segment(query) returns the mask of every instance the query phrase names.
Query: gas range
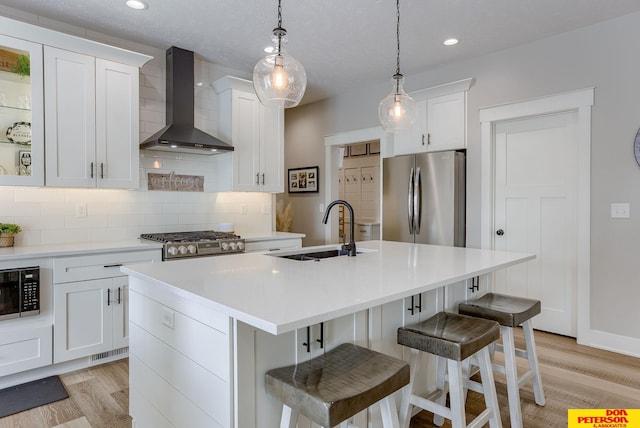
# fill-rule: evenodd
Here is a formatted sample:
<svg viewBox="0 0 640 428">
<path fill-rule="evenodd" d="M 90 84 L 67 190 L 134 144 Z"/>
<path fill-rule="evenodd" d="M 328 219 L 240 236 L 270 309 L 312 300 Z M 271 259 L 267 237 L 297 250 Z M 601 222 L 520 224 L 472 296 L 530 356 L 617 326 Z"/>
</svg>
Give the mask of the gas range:
<svg viewBox="0 0 640 428">
<path fill-rule="evenodd" d="M 193 257 L 213 256 L 237 253 L 244 253 L 245 241 L 237 234 L 208 230 L 204 231 L 174 232 L 164 233 L 141 234 L 140 238 L 163 243 L 163 260 L 169 260 Z"/>
</svg>

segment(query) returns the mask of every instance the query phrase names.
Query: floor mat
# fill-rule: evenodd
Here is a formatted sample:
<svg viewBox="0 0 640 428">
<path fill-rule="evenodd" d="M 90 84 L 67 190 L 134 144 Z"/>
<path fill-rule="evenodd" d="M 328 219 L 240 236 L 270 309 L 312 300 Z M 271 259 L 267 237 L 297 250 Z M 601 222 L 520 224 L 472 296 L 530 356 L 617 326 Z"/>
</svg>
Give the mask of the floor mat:
<svg viewBox="0 0 640 428">
<path fill-rule="evenodd" d="M 52 376 L 46 378 L 10 387 L 0 390 L 0 418 L 64 399 L 68 398 L 69 396 L 58 376 Z"/>
</svg>

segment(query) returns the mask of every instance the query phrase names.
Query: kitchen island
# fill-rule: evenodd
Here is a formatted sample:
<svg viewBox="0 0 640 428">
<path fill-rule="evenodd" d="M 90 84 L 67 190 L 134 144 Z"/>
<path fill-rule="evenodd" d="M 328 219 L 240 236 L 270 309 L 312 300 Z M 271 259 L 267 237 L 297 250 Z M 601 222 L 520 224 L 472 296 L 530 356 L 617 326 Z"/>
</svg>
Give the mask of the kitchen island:
<svg viewBox="0 0 640 428">
<path fill-rule="evenodd" d="M 382 241 L 358 242 L 358 257 L 343 256 L 312 261 L 301 261 L 278 257 L 291 253 L 265 254 L 244 254 L 153 264 L 130 265 L 121 269 L 130 276 L 130 342 L 131 414 L 138 428 L 150 426 L 179 426 L 266 427 L 277 426 L 280 405 L 264 393 L 263 374 L 270 368 L 308 359 L 344 341 L 349 341 L 380 350 L 393 347 L 381 332 L 386 324 L 393 330 L 410 319 L 401 312 L 393 316 L 395 307 L 404 307 L 403 299 L 421 296 L 420 313 L 430 314 L 454 304 L 454 298 L 446 299 L 446 289 L 475 277 L 484 277 L 496 270 L 533 259 L 535 255 Z"/>
</svg>

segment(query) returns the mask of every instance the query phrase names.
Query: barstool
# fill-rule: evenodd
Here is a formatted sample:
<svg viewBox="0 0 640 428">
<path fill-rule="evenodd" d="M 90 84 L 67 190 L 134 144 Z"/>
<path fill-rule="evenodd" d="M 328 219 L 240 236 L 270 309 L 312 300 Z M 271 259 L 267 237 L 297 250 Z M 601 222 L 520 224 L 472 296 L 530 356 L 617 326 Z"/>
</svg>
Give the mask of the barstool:
<svg viewBox="0 0 640 428">
<path fill-rule="evenodd" d="M 400 411 L 401 428 L 409 427 L 412 405 L 435 413 L 434 424 L 443 425 L 442 417 L 450 419 L 453 428 L 480 427 L 489 421 L 491 428 L 498 428 L 502 426 L 488 347 L 499 338 L 500 330 L 497 322 L 444 312 L 440 312 L 423 322 L 398 329 L 398 343 L 411 348 L 410 362 L 411 374 L 410 386 L 404 389 Z M 413 388 L 419 367 L 418 362 L 421 351 L 439 356 L 436 382 L 437 390 L 426 397 L 415 394 Z M 484 394 L 486 407 L 469 425 L 466 424 L 465 409 L 465 387 Z M 464 378 L 462 371 L 463 361 L 477 354 L 481 373 L 482 384 Z M 447 391 L 450 395 L 450 407 L 445 406 Z"/>
<path fill-rule="evenodd" d="M 494 364 L 494 369 L 506 375 L 511 424 L 513 428 L 523 427 L 519 390 L 525 382 L 532 380 L 536 405 L 545 406 L 545 398 L 539 369 L 531 318 L 541 312 L 541 301 L 493 293 L 488 293 L 479 299 L 459 304 L 459 313 L 476 317 L 497 321 L 501 325 L 502 339 L 502 346 L 496 343 L 496 347 L 504 353 L 505 367 Z M 515 348 L 513 328 L 522 325 L 526 349 L 522 350 Z M 529 370 L 518 378 L 516 362 L 516 356 L 528 359 Z"/>
<path fill-rule="evenodd" d="M 384 428 L 397 428 L 399 424 L 395 401 L 391 394 L 409 383 L 409 365 L 404 361 L 352 344 L 342 344 L 325 354 L 306 362 L 295 365 L 273 369 L 266 373 L 266 391 L 280 400 L 283 404 L 280 428 L 296 428 L 298 414 L 302 414 L 314 422 L 326 428 L 337 426 L 347 427 L 348 419 L 375 403 L 380 404 Z"/>
</svg>

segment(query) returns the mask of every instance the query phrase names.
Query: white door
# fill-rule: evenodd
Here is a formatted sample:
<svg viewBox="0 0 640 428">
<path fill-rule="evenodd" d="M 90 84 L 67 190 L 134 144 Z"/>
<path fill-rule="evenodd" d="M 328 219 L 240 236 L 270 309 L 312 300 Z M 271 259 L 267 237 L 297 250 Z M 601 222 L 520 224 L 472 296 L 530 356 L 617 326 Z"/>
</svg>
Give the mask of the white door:
<svg viewBox="0 0 640 428">
<path fill-rule="evenodd" d="M 579 116 L 577 111 L 572 111 L 495 123 L 494 137 L 495 168 L 494 191 L 494 248 L 500 250 L 536 253 L 535 260 L 495 273 L 494 288 L 496 292 L 538 299 L 542 301 L 542 313 L 533 320 L 535 329 L 576 337 L 576 316 L 577 264 L 578 238 L 578 156 L 579 135 L 578 128 Z"/>
</svg>

